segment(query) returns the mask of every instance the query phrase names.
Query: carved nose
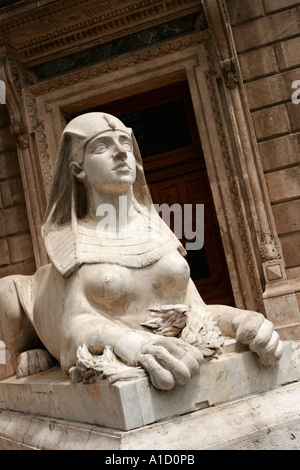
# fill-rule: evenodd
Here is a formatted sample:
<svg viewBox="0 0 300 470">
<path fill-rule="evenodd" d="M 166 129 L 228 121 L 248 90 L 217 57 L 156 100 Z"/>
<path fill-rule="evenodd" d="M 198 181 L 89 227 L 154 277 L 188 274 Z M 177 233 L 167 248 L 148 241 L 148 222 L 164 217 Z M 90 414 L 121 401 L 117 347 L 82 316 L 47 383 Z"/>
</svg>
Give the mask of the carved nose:
<svg viewBox="0 0 300 470">
<path fill-rule="evenodd" d="M 122 145 L 118 144 L 117 144 L 115 149 L 115 153 L 114 158 L 121 158 L 123 161 L 123 159 L 127 159 L 127 153 L 125 149 L 124 149 Z"/>
</svg>

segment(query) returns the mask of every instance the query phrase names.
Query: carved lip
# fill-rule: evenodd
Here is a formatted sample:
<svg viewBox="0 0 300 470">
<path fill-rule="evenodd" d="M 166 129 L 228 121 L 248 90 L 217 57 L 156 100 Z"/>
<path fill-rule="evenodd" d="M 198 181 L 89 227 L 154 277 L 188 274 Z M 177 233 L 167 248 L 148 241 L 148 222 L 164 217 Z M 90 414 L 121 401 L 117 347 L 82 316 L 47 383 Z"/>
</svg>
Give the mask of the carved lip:
<svg viewBox="0 0 300 470">
<path fill-rule="evenodd" d="M 113 171 L 120 169 L 124 169 L 131 170 L 131 167 L 125 162 L 120 162 L 120 163 L 116 165 L 113 169 Z"/>
</svg>

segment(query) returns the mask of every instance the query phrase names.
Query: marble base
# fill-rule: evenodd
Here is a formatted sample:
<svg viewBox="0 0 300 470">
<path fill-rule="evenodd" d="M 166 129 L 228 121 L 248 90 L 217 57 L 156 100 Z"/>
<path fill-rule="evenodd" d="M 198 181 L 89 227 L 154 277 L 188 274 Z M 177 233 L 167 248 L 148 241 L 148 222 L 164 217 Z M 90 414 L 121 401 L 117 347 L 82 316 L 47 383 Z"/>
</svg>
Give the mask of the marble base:
<svg viewBox="0 0 300 470">
<path fill-rule="evenodd" d="M 218 404 L 232 401 L 256 393 L 260 393 L 300 380 L 300 365 L 299 350 L 293 342 L 285 342 L 283 356 L 277 365 L 270 367 L 261 366 L 256 355 L 248 351 L 236 352 L 237 343 L 227 344 L 227 353 L 203 365 L 199 376 L 194 377 L 188 385 L 176 388 L 169 392 L 158 391 L 151 386 L 147 378 L 121 382 L 111 385 L 103 381 L 88 385 L 81 383 L 71 384 L 68 377 L 58 368 L 53 368 L 45 372 L 19 379 L 14 376 L 0 381 L 0 410 L 7 410 L 58 419 L 128 431 L 166 419 L 192 412 Z"/>
<path fill-rule="evenodd" d="M 125 451 L 127 461 L 134 456 L 139 459 L 139 463 L 146 462 L 153 455 L 158 459 L 157 455 L 150 452 L 157 451 L 161 457 L 170 455 L 167 451 L 175 451 L 185 456 L 195 454 L 191 451 L 204 450 L 300 450 L 300 381 L 260 394 L 255 394 L 245 398 L 156 423 L 130 431 L 120 431 L 102 427 L 26 414 L 10 411 L 0 411 L 0 450 L 98 450 L 105 451 L 97 455 L 98 464 L 105 463 L 108 455 L 110 459 L 124 455 L 118 451 Z M 147 453 L 141 453 L 137 451 L 150 451 Z"/>
</svg>

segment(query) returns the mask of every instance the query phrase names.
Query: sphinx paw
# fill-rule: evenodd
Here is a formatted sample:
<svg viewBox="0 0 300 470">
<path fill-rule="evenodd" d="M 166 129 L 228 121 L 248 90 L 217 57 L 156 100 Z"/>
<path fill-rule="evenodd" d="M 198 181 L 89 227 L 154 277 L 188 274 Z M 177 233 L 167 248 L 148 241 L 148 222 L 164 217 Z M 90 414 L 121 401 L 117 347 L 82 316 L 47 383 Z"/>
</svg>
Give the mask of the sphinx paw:
<svg viewBox="0 0 300 470">
<path fill-rule="evenodd" d="M 48 351 L 41 349 L 33 349 L 19 354 L 17 362 L 16 377 L 19 378 L 31 375 L 33 375 L 46 370 L 56 365 L 55 359 L 50 355 Z"/>
</svg>

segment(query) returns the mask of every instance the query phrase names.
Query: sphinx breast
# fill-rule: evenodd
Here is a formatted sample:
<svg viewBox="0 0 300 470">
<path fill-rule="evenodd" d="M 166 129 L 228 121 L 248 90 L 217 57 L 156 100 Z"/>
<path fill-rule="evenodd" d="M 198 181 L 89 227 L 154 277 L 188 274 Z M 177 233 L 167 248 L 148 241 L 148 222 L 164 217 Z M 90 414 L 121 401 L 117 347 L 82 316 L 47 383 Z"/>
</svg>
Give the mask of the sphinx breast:
<svg viewBox="0 0 300 470">
<path fill-rule="evenodd" d="M 116 265 L 100 264 L 98 265 L 85 265 L 84 286 L 84 290 L 86 295 L 89 300 L 93 300 L 97 303 L 115 301 L 120 299 L 126 295 L 128 288 L 127 284 L 128 276 L 127 268 L 123 268 Z"/>
<path fill-rule="evenodd" d="M 83 277 L 84 291 L 88 300 L 96 304 L 104 310 L 114 315 L 126 315 L 126 313 L 135 311 L 137 313 L 142 310 L 154 304 L 176 303 L 184 301 L 186 290 L 190 275 L 190 270 L 188 265 L 184 258 L 177 252 L 171 252 L 149 267 L 136 269 L 123 267 L 115 264 L 103 264 L 85 265 L 81 268 Z"/>
</svg>

